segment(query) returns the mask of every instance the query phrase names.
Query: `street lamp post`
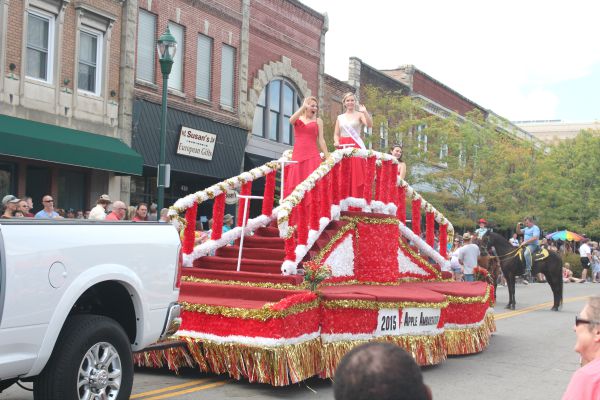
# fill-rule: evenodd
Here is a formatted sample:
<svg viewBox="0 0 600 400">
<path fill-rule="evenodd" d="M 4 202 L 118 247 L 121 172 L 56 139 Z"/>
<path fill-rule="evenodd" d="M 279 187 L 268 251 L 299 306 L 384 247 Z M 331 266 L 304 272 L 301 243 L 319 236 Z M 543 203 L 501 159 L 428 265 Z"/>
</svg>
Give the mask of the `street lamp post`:
<svg viewBox="0 0 600 400">
<path fill-rule="evenodd" d="M 175 38 L 170 32 L 168 25 L 166 31 L 162 34 L 157 42 L 157 48 L 163 80 L 162 100 L 161 111 L 160 146 L 159 163 L 157 171 L 158 201 L 157 207 L 159 214 L 164 206 L 164 195 L 166 183 L 166 176 L 167 172 L 166 163 L 166 136 L 168 80 L 174 60 L 177 47 L 177 43 Z"/>
</svg>

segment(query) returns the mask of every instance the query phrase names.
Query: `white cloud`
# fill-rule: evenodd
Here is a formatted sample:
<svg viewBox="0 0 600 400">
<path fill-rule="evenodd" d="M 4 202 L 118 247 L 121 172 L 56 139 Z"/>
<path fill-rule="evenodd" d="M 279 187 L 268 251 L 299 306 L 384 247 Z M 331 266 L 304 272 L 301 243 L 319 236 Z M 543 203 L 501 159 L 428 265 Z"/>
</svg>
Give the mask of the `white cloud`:
<svg viewBox="0 0 600 400">
<path fill-rule="evenodd" d="M 513 0 L 490 2 L 473 2 L 468 0 L 415 2 L 393 2 L 385 0 L 360 1 L 356 0 L 302 0 L 306 5 L 329 15 L 329 31 L 326 36 L 326 72 L 342 80 L 347 79 L 348 57 L 355 56 L 375 68 L 388 69 L 404 64 L 412 64 L 485 108 L 489 108 L 510 119 L 554 119 L 560 99 L 549 89 L 550 85 L 588 76 L 593 65 L 600 64 L 600 43 L 597 32 L 597 18 L 600 13 L 600 2 L 583 0 L 562 1 Z"/>
</svg>

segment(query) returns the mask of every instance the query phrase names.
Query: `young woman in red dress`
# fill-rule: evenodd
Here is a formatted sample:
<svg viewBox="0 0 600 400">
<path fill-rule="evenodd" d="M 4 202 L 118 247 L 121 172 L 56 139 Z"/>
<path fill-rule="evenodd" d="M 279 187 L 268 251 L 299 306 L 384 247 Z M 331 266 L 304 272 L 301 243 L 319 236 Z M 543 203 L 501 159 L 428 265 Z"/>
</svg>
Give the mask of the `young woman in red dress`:
<svg viewBox="0 0 600 400">
<path fill-rule="evenodd" d="M 321 119 L 317 117 L 318 103 L 316 98 L 311 96 L 304 99 L 303 105 L 290 117 L 290 122 L 294 128 L 294 145 L 292 153 L 292 161 L 298 161 L 285 167 L 284 193 L 284 197 L 286 197 L 319 166 L 322 160 L 319 150 L 320 149 L 326 159 L 329 155 L 323 134 L 323 123 Z"/>
<path fill-rule="evenodd" d="M 365 106 L 358 104 L 354 94 L 350 92 L 344 95 L 342 102 L 345 109 L 345 113 L 338 116 L 336 120 L 334 131 L 334 145 L 338 147 L 345 144 L 349 144 L 356 148 L 366 149 L 361 134 L 363 125 L 372 128 L 372 119 Z M 365 159 L 356 157 L 352 159 L 352 175 L 348 178 L 351 180 L 350 191 L 350 197 L 362 198 L 365 181 L 365 175 L 366 163 Z"/>
</svg>

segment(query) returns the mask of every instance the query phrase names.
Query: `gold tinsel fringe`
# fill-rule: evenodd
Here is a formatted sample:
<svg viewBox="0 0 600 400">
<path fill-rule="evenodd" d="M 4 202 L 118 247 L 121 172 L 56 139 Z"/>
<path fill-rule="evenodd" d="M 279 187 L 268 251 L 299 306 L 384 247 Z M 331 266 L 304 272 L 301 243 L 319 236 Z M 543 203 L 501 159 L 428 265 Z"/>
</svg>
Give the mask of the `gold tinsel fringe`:
<svg viewBox="0 0 600 400">
<path fill-rule="evenodd" d="M 388 342 L 400 346 L 412 355 L 416 362 L 420 365 L 432 365 L 441 363 L 446 359 L 445 340 L 443 333 L 438 335 L 424 335 L 414 336 L 410 335 L 400 336 L 387 336 L 375 338 L 371 340 L 353 340 L 325 343 L 322 346 L 323 368 L 319 376 L 323 378 L 333 377 L 337 366 L 343 356 L 355 347 L 362 344 L 372 341 Z"/>
<path fill-rule="evenodd" d="M 458 329 L 450 329 L 446 328 L 444 334 L 445 335 L 447 351 L 448 355 L 461 355 L 477 353 L 483 351 L 489 344 L 491 333 L 496 331 L 496 327 L 493 313 L 488 312 L 485 317 L 483 323 L 478 327 Z"/>
<path fill-rule="evenodd" d="M 225 373 L 236 379 L 246 378 L 251 382 L 266 383 L 275 386 L 283 386 L 302 381 L 318 374 L 321 370 L 321 344 L 320 337 L 298 344 L 279 346 L 252 346 L 235 343 L 225 344 L 190 338 L 186 338 L 190 353 L 202 371 L 211 371 L 218 374 Z"/>
<path fill-rule="evenodd" d="M 134 364 L 139 367 L 158 368 L 162 368 L 166 366 L 171 370 L 176 372 L 183 367 L 195 367 L 196 364 L 185 346 L 178 345 L 178 346 L 156 350 L 152 350 L 134 353 L 133 356 Z"/>
</svg>

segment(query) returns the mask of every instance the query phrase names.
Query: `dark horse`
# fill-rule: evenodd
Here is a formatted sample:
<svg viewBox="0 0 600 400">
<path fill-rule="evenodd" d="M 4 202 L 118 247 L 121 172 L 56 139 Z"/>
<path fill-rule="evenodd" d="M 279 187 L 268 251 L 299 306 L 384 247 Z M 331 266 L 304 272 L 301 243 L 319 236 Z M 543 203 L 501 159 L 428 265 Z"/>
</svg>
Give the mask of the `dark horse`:
<svg viewBox="0 0 600 400">
<path fill-rule="evenodd" d="M 509 301 L 506 308 L 514 310 L 516 302 L 515 299 L 515 286 L 516 276 L 523 275 L 525 270 L 525 261 L 520 258 L 515 248 L 507 240 L 497 233 L 489 232 L 484 235 L 482 242 L 491 254 L 495 254 L 499 257 L 502 271 L 507 282 L 509 294 Z M 562 304 L 563 290 L 562 267 L 563 263 L 561 257 L 553 251 L 549 251 L 549 256 L 542 260 L 533 262 L 532 270 L 532 274 L 543 273 L 552 290 L 554 299 L 553 311 L 557 311 Z"/>
</svg>

